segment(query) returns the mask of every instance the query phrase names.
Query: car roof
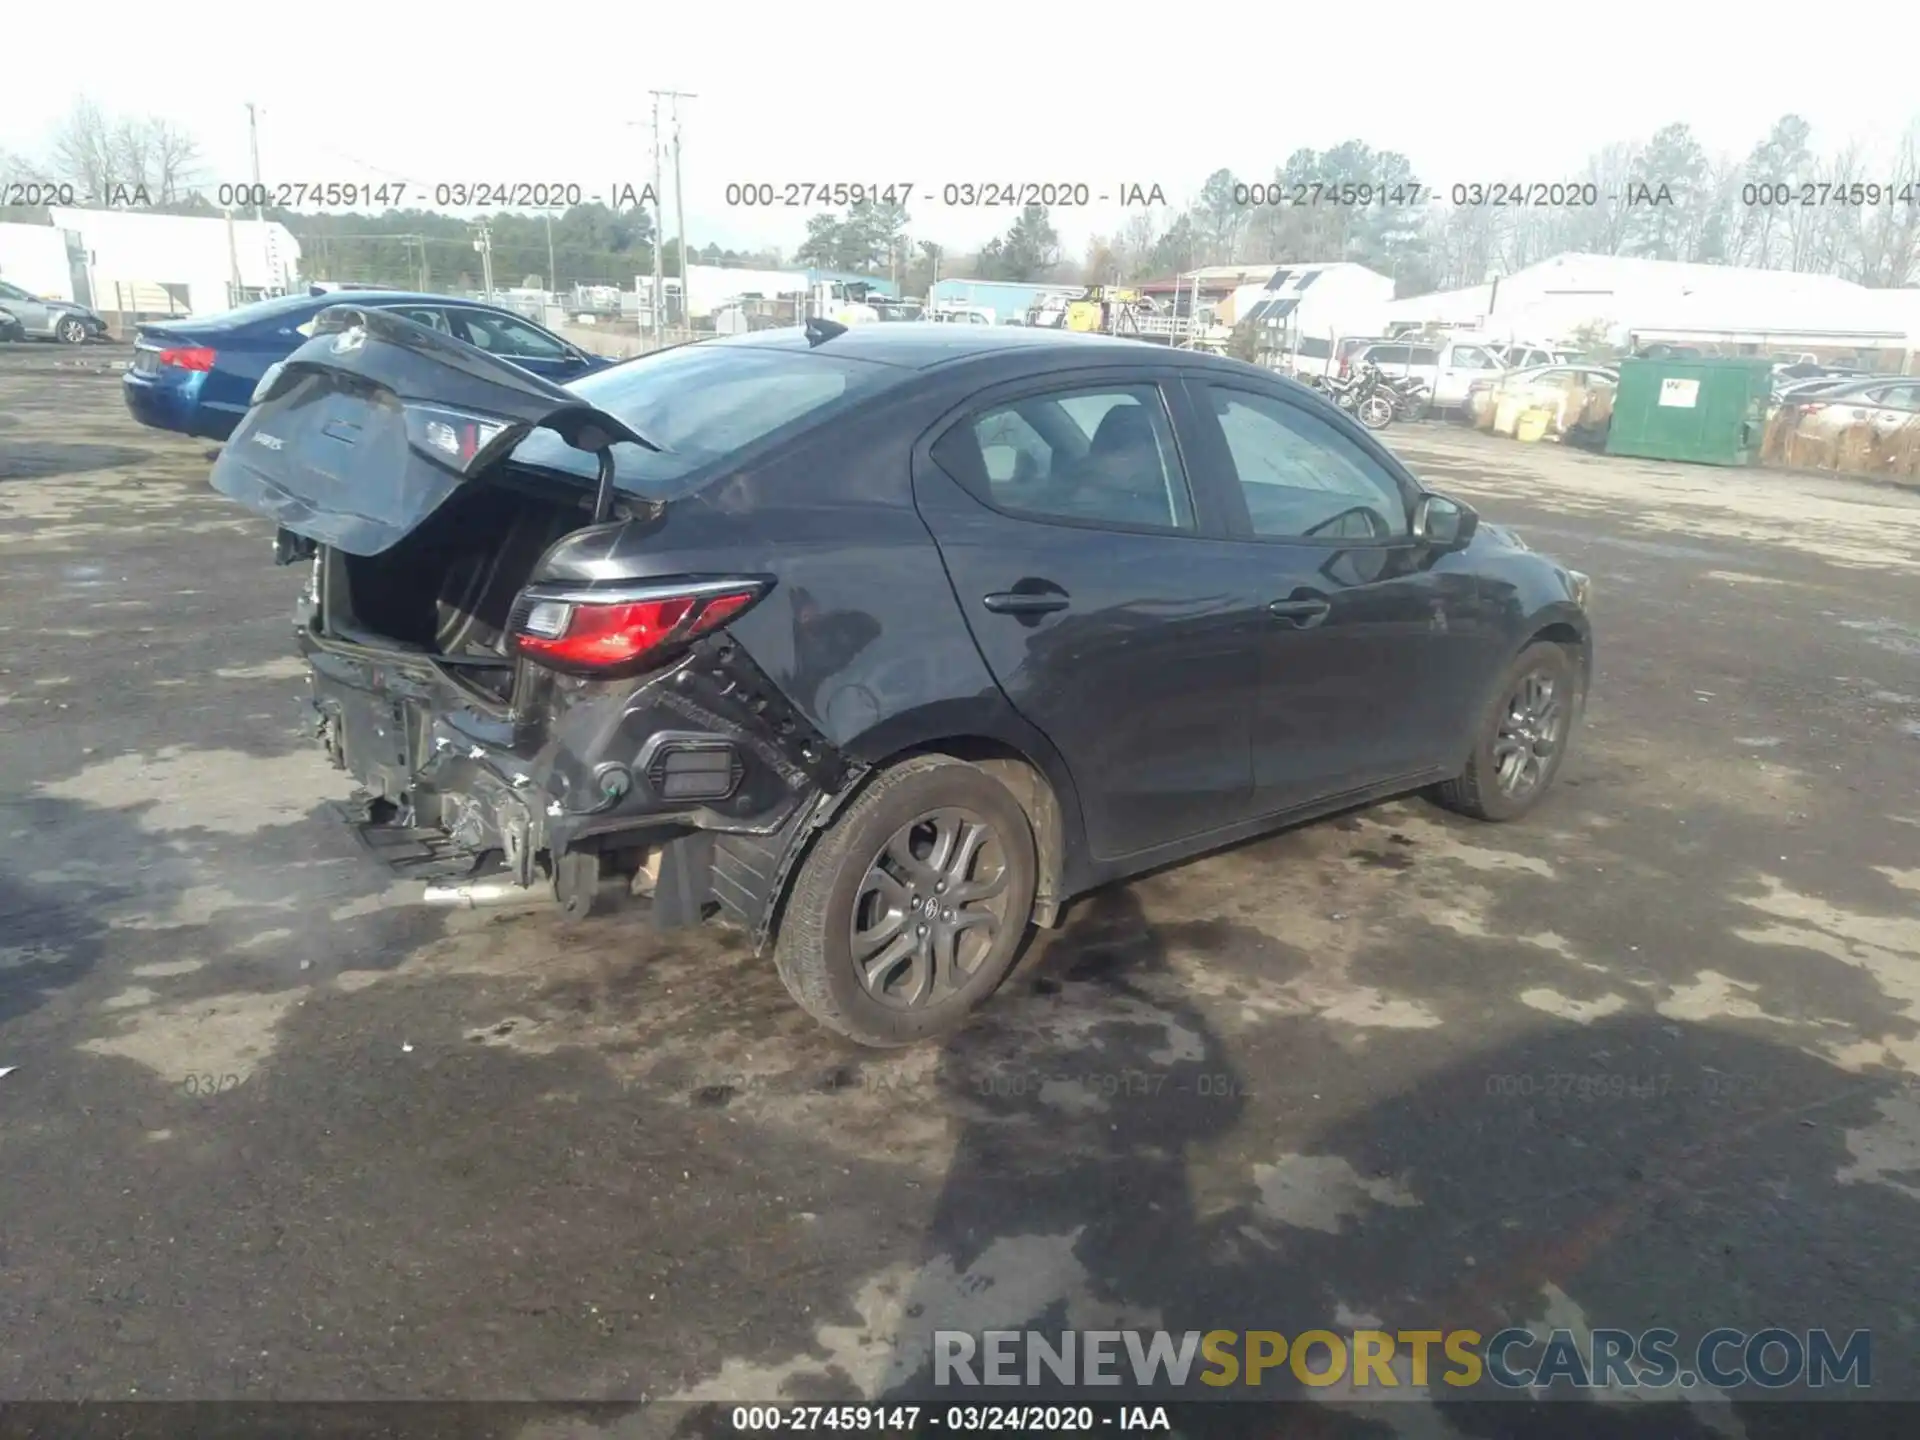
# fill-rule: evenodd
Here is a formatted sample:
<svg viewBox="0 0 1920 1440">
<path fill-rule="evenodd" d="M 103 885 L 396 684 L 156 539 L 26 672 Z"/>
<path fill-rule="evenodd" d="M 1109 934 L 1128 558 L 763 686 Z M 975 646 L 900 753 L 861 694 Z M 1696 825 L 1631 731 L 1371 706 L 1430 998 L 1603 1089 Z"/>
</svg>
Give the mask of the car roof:
<svg viewBox="0 0 1920 1440">
<path fill-rule="evenodd" d="M 1032 356 L 1050 351 L 1076 356 L 1094 355 L 1121 363 L 1169 359 L 1175 352 L 1132 339 L 1020 326 L 975 326 L 933 322 L 857 324 L 815 345 L 802 327 L 795 326 L 725 337 L 701 343 L 733 347 L 795 351 L 817 349 L 823 354 L 920 370 L 954 362 L 998 355 Z M 1183 361 L 1192 357 L 1192 352 L 1177 352 Z"/>
<path fill-rule="evenodd" d="M 147 327 L 185 334 L 199 329 L 227 332 L 257 324 L 283 324 L 294 316 L 309 317 L 337 304 L 382 307 L 410 304 L 455 305 L 528 319 L 517 312 L 495 303 L 426 292 L 340 290 L 316 295 L 300 294 L 272 297 L 227 311 L 175 319 L 156 319 Z"/>
</svg>

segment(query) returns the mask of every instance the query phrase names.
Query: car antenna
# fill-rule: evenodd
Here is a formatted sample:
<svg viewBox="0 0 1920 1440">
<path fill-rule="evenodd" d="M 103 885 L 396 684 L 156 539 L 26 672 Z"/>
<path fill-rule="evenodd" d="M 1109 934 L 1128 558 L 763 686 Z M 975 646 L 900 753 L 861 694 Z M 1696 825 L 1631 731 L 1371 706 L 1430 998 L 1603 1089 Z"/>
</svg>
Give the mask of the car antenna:
<svg viewBox="0 0 1920 1440">
<path fill-rule="evenodd" d="M 845 333 L 848 327 L 841 323 L 820 317 L 809 317 L 805 323 L 804 329 L 810 346 L 815 346 Z"/>
</svg>

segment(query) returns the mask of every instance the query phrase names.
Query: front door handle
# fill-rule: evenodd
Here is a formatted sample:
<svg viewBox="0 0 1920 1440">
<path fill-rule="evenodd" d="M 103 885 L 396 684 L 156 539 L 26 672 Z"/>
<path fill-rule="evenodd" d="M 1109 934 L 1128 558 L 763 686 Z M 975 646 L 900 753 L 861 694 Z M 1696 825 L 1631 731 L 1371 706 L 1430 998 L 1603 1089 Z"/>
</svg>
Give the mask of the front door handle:
<svg viewBox="0 0 1920 1440">
<path fill-rule="evenodd" d="M 1307 598 L 1294 598 L 1273 601 L 1267 607 L 1270 614 L 1278 618 L 1290 621 L 1299 629 L 1310 628 L 1324 620 L 1330 611 L 1330 602 L 1325 599 Z"/>
<path fill-rule="evenodd" d="M 988 593 L 982 602 L 988 611 L 998 614 L 1028 615 L 1049 613 L 1068 609 L 1071 600 L 1066 594 L 1057 592 L 1015 592 Z"/>
</svg>

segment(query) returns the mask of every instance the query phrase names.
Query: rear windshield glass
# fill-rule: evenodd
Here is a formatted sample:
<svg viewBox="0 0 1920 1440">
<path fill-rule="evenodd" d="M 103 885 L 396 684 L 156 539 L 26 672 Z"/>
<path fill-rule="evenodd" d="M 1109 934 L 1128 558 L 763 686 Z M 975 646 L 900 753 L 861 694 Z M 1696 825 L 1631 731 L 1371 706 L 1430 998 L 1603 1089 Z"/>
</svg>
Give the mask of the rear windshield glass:
<svg viewBox="0 0 1920 1440">
<path fill-rule="evenodd" d="M 193 316 L 190 323 L 196 328 L 229 329 L 284 317 L 301 316 L 317 311 L 331 303 L 352 304 L 351 297 L 345 294 L 332 297 L 318 297 L 300 294 L 270 298 L 225 311 Z"/>
<path fill-rule="evenodd" d="M 616 417 L 661 448 L 657 453 L 629 443 L 614 447 L 617 487 L 659 499 L 686 490 L 757 442 L 816 423 L 834 411 L 909 377 L 913 373 L 898 367 L 836 358 L 822 354 L 703 342 L 662 351 L 571 382 L 566 388 Z M 514 460 L 591 479 L 598 473 L 595 457 L 566 444 L 553 432 L 541 429 L 520 442 Z"/>
</svg>

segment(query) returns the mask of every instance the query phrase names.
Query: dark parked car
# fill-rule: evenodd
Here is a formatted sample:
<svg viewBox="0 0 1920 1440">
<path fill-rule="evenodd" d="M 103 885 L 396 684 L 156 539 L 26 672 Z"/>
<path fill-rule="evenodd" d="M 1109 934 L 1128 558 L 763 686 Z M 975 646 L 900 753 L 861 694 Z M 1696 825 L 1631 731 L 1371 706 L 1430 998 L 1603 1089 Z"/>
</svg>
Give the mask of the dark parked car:
<svg viewBox="0 0 1920 1440">
<path fill-rule="evenodd" d="M 951 1028 L 1002 979 L 1031 920 L 1051 927 L 1069 899 L 1092 888 L 1332 810 L 1419 789 L 1485 820 L 1523 815 L 1559 767 L 1592 671 L 1586 581 L 1420 481 L 1336 408 L 1270 372 L 1204 354 L 1026 327 L 812 324 L 677 347 L 559 388 L 390 311 L 354 306 L 323 315 L 317 335 L 274 373 L 212 470 L 216 489 L 279 522 L 278 558 L 312 563 L 297 641 L 310 663 L 320 743 L 365 786 L 362 837 L 453 903 L 546 893 L 576 916 L 650 890 L 655 923 L 680 926 L 718 910 L 747 929 L 801 1005 L 829 1027 L 868 1045 L 898 1045 Z"/>
<path fill-rule="evenodd" d="M 270 366 L 288 357 L 310 337 L 316 315 L 349 295 L 358 306 L 389 309 L 547 378 L 563 381 L 603 368 L 612 362 L 584 351 L 512 311 L 479 302 L 409 291 L 329 291 L 274 298 L 206 317 L 150 322 L 137 328 L 134 357 L 123 377 L 123 396 L 133 417 L 149 426 L 217 440 L 226 440 L 245 412 L 256 385 Z"/>
</svg>

